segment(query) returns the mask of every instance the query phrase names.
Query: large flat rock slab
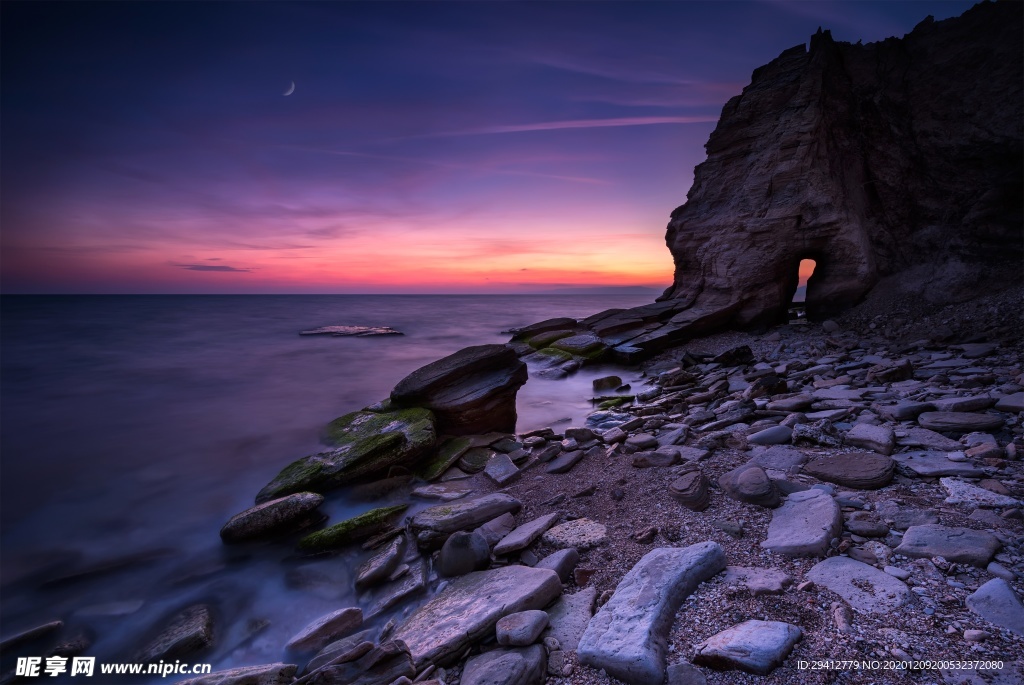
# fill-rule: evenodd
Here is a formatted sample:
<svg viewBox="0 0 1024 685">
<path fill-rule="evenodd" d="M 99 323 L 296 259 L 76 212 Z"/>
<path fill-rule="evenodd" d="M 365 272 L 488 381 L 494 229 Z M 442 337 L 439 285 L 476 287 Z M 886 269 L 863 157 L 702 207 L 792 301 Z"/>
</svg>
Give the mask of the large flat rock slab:
<svg viewBox="0 0 1024 685">
<path fill-rule="evenodd" d="M 989 533 L 965 528 L 949 527 L 933 524 L 927 524 L 908 528 L 900 545 L 895 549 L 896 553 L 915 558 L 928 558 L 940 556 L 951 562 L 966 563 L 985 568 L 1001 545 L 999 540 Z"/>
<path fill-rule="evenodd" d="M 1007 507 L 1017 507 L 1021 505 L 1020 501 L 1012 497 L 994 492 L 954 478 L 941 478 L 940 483 L 949 495 L 944 501 L 947 504 L 962 504 L 984 508 Z"/>
<path fill-rule="evenodd" d="M 411 518 L 410 527 L 421 549 L 438 549 L 450 535 L 457 531 L 470 529 L 503 514 L 517 512 L 521 506 L 520 502 L 507 494 L 493 493 L 468 500 L 434 506 L 419 512 Z"/>
<path fill-rule="evenodd" d="M 856 452 L 854 453 L 836 453 L 819 456 L 807 462 L 803 467 L 803 471 L 825 481 L 856 489 L 877 489 L 886 485 L 892 480 L 895 466 L 893 460 L 883 454 L 872 452 Z"/>
<path fill-rule="evenodd" d="M 470 658 L 467 662 L 461 678 L 462 685 L 538 685 L 543 682 L 546 668 L 546 654 L 542 645 L 534 645 L 517 649 L 495 649 Z"/>
<path fill-rule="evenodd" d="M 1003 578 L 994 578 L 984 584 L 968 597 L 966 601 L 967 607 L 989 622 L 1015 633 L 1024 636 L 1024 606 L 1009 584 Z"/>
<path fill-rule="evenodd" d="M 567 651 L 576 651 L 593 615 L 593 611 L 597 596 L 597 588 L 590 586 L 582 589 L 571 595 L 562 595 L 548 611 L 549 621 L 549 626 L 545 634 L 558 640 L 562 650 Z"/>
<path fill-rule="evenodd" d="M 911 599 L 911 594 L 906 584 L 896 578 L 881 571 L 874 567 L 847 557 L 831 557 L 815 565 L 806 575 L 807 579 L 838 594 L 856 611 L 863 613 L 884 613 L 894 610 L 907 603 Z"/>
<path fill-rule="evenodd" d="M 524 549 L 533 543 L 536 539 L 553 525 L 561 516 L 557 513 L 551 513 L 535 519 L 516 528 L 495 545 L 493 552 L 496 556 L 506 555 Z"/>
<path fill-rule="evenodd" d="M 428 663 L 447 664 L 458 658 L 466 647 L 494 633 L 497 621 L 504 616 L 526 610 L 542 609 L 558 597 L 563 589 L 556 571 L 516 565 L 472 573 L 452 580 L 442 592 L 421 607 L 396 629 L 393 639 L 405 641 L 417 669 Z"/>
<path fill-rule="evenodd" d="M 767 538 L 760 546 L 785 556 L 823 556 L 828 548 L 831 540 L 839 536 L 842 529 L 842 516 L 841 509 L 831 496 L 824 491 L 812 488 L 808 490 L 791 494 L 783 505 L 773 511 L 772 518 L 768 528 Z"/>
<path fill-rule="evenodd" d="M 693 663 L 719 669 L 736 669 L 759 675 L 767 675 L 785 660 L 803 634 L 801 628 L 784 622 L 750 620 L 723 631 L 697 645 Z"/>
<path fill-rule="evenodd" d="M 591 620 L 579 644 L 578 655 L 581 663 L 600 669 L 625 682 L 638 685 L 660 685 L 665 677 L 665 658 L 667 635 L 673 617 L 683 600 L 696 589 L 698 584 L 722 571 L 726 565 L 724 550 L 715 542 L 704 542 L 684 548 L 658 548 L 645 555 L 626 575 L 618 585 L 612 597 Z"/>
<path fill-rule="evenodd" d="M 946 452 L 932 451 L 917 451 L 898 454 L 894 454 L 892 458 L 896 463 L 897 469 L 901 474 L 909 476 L 930 477 L 957 476 L 971 478 L 984 477 L 984 470 L 969 462 L 959 462 L 948 459 Z"/>
<path fill-rule="evenodd" d="M 1000 429 L 1004 422 L 1004 418 L 998 415 L 981 413 L 945 411 L 924 412 L 918 416 L 918 422 L 921 427 L 941 433 L 961 434 L 976 431 L 986 431 Z"/>
</svg>

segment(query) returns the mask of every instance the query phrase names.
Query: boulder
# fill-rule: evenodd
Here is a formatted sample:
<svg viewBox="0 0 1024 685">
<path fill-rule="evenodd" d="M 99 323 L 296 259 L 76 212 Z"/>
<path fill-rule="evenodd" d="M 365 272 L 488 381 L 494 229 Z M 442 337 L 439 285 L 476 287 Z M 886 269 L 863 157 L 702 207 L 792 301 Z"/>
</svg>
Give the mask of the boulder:
<svg viewBox="0 0 1024 685">
<path fill-rule="evenodd" d="M 844 436 L 844 443 L 851 446 L 866 448 L 887 456 L 893 452 L 895 445 L 895 439 L 892 429 L 885 426 L 877 426 L 865 423 L 858 423 Z"/>
<path fill-rule="evenodd" d="M 863 613 L 891 613 L 910 601 L 911 594 L 907 586 L 898 579 L 870 565 L 845 557 L 831 557 L 815 565 L 806 575 L 807 579 L 838 594 L 856 611 Z"/>
<path fill-rule="evenodd" d="M 498 644 L 504 646 L 522 647 L 531 645 L 536 641 L 547 626 L 549 621 L 548 614 L 540 610 L 530 610 L 507 615 L 498 620 L 496 626 L 496 636 Z"/>
<path fill-rule="evenodd" d="M 823 556 L 827 550 L 832 539 L 840 535 L 842 528 L 842 516 L 841 511 L 835 500 L 824 491 L 813 489 L 792 493 L 783 505 L 772 512 L 772 518 L 769 524 L 766 540 L 761 543 L 761 547 L 786 556 Z"/>
<path fill-rule="evenodd" d="M 539 685 L 543 682 L 547 663 L 545 650 L 541 644 L 519 649 L 497 649 L 474 656 L 467 661 L 460 681 L 462 685 Z"/>
<path fill-rule="evenodd" d="M 915 558 L 929 558 L 940 556 L 951 562 L 971 564 L 982 568 L 986 567 L 1000 546 L 999 540 L 989 533 L 965 528 L 949 527 L 932 524 L 909 527 L 903 537 L 901 544 L 895 549 L 896 553 Z"/>
<path fill-rule="evenodd" d="M 315 493 L 301 492 L 265 502 L 233 516 L 221 529 L 220 534 L 223 541 L 228 544 L 277 536 L 303 527 L 320 517 L 314 512 L 324 500 L 323 496 Z"/>
<path fill-rule="evenodd" d="M 820 456 L 808 461 L 803 467 L 803 471 L 822 480 L 851 488 L 872 490 L 880 488 L 891 482 L 895 468 L 893 460 L 886 456 L 872 452 L 858 452 L 856 453 L 833 453 Z"/>
<path fill-rule="evenodd" d="M 769 508 L 778 506 L 781 500 L 777 487 L 761 467 L 751 463 L 747 463 L 719 477 L 718 483 L 728 496 L 739 501 Z"/>
<path fill-rule="evenodd" d="M 532 609 L 542 609 L 561 594 L 562 586 L 557 574 L 551 570 L 514 565 L 490 570 L 471 573 L 452 580 L 444 590 L 417 610 L 397 627 L 393 637 L 404 642 L 408 647 L 414 663 L 418 669 L 427 663 L 446 665 L 458 659 L 467 647 L 493 634 L 498 620 L 509 614 Z"/>
<path fill-rule="evenodd" d="M 682 505 L 693 511 L 702 511 L 708 507 L 711 499 L 708 480 L 700 470 L 694 470 L 684 474 L 670 483 L 669 488 L 669 494 Z"/>
<path fill-rule="evenodd" d="M 507 494 L 493 493 L 481 497 L 434 506 L 421 511 L 413 516 L 410 523 L 410 529 L 416 537 L 417 543 L 421 549 L 438 549 L 453 532 L 477 527 L 481 524 L 503 514 L 517 512 L 521 506 L 520 502 Z"/>
<path fill-rule="evenodd" d="M 406 407 L 422 407 L 435 412 L 438 432 L 454 435 L 482 434 L 492 431 L 514 432 L 516 420 L 515 398 L 519 388 L 526 382 L 528 375 L 527 368 L 512 349 L 504 345 L 482 345 L 466 348 L 418 369 L 398 383 L 392 391 L 391 398 L 396 405 Z"/>
<path fill-rule="evenodd" d="M 784 661 L 803 634 L 799 627 L 783 622 L 750 620 L 718 633 L 697 645 L 693 663 L 717 669 L 737 669 L 762 676 L 767 675 Z"/>
<path fill-rule="evenodd" d="M 407 536 L 403 534 L 396 536 L 386 543 L 375 553 L 358 567 L 356 574 L 355 586 L 357 590 L 362 590 L 385 580 L 398 568 L 404 556 L 407 546 Z"/>
<path fill-rule="evenodd" d="M 350 413 L 335 420 L 328 425 L 326 439 L 332 449 L 299 459 L 283 469 L 273 480 L 257 494 L 256 503 L 262 503 L 294 493 L 306 491 L 323 492 L 348 484 L 355 478 L 382 472 L 395 465 L 412 467 L 434 447 L 436 437 L 433 413 L 423 409 L 406 409 L 401 411 L 380 412 L 362 411 Z"/>
<path fill-rule="evenodd" d="M 664 681 L 667 634 L 672 620 L 682 602 L 699 584 L 725 569 L 725 553 L 716 542 L 704 542 L 684 548 L 658 548 L 645 555 L 619 583 L 612 597 L 591 620 L 579 644 L 578 653 L 580 663 L 605 671 L 616 678 L 635 685 L 659 685 Z"/>
<path fill-rule="evenodd" d="M 490 560 L 490 549 L 484 536 L 478 532 L 457 531 L 449 536 L 442 546 L 437 559 L 437 570 L 440 575 L 452 577 L 459 576 L 486 568 Z"/>
<path fill-rule="evenodd" d="M 1024 605 L 1008 583 L 1003 578 L 995 578 L 988 581 L 967 597 L 966 602 L 969 609 L 991 623 L 1024 637 Z"/>
<path fill-rule="evenodd" d="M 305 536 L 299 540 L 298 546 L 302 551 L 312 552 L 335 549 L 369 537 L 384 530 L 393 524 L 400 514 L 408 508 L 408 504 L 401 504 L 392 506 L 377 508 L 333 525 Z"/>
</svg>

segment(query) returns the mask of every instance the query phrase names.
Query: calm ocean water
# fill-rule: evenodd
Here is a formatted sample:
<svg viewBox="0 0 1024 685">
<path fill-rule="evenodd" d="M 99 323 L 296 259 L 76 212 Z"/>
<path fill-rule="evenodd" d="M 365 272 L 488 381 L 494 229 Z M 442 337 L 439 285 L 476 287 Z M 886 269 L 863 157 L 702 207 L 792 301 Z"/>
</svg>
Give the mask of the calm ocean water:
<svg viewBox="0 0 1024 685">
<path fill-rule="evenodd" d="M 362 558 L 353 555 L 315 561 L 295 560 L 282 545 L 239 551 L 223 548 L 216 533 L 229 516 L 251 505 L 255 494 L 284 464 L 319 448 L 318 433 L 329 420 L 386 397 L 396 382 L 417 367 L 469 345 L 507 341 L 501 330 L 556 316 L 585 316 L 610 307 L 628 307 L 652 301 L 646 296 L 10 296 L 2 298 L 0 413 L 0 630 L 4 635 L 56 617 L 96 638 L 87 655 L 125 660 L 154 623 L 190 602 L 209 601 L 217 611 L 218 646 L 208 658 L 216 668 L 281 660 L 280 645 L 312 619 L 351 601 L 351 570 Z M 590 410 L 590 380 L 609 369 L 588 369 L 562 382 L 532 378 L 519 393 L 519 431 L 540 427 L 565 418 L 579 424 Z M 300 330 L 334 324 L 391 326 L 405 333 L 403 337 L 349 338 L 299 337 Z M 323 507 L 334 518 L 378 506 L 339 493 Z M 253 637 L 255 625 L 271 623 Z"/>
</svg>

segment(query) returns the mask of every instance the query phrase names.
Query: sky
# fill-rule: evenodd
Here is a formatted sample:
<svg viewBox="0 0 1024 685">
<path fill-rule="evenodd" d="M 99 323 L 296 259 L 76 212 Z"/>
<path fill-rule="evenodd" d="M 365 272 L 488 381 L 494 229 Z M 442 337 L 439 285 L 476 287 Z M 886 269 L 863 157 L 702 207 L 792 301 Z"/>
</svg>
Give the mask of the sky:
<svg viewBox="0 0 1024 685">
<path fill-rule="evenodd" d="M 748 84 L 753 70 L 823 27 L 839 40 L 868 42 L 905 34 L 929 14 L 938 19 L 959 15 L 974 3 L 953 1 L 505 2 L 4 2 L 0 4 L 0 290 L 5 293 L 523 293 L 586 286 L 669 286 L 673 264 L 663 238 L 670 212 L 682 203 L 724 103 Z"/>
</svg>

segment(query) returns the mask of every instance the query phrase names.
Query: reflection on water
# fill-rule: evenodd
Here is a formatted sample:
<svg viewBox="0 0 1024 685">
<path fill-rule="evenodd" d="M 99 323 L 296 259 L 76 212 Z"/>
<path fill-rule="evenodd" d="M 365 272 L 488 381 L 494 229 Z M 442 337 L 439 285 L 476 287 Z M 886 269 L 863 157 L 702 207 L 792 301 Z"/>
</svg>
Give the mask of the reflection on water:
<svg viewBox="0 0 1024 685">
<path fill-rule="evenodd" d="M 229 516 L 251 505 L 255 494 L 286 462 L 317 449 L 319 432 L 330 419 L 386 397 L 395 383 L 415 368 L 469 345 L 507 341 L 501 330 L 556 316 L 586 316 L 604 308 L 643 305 L 649 297 L 569 296 L 89 296 L 85 297 L 2 297 L 2 408 L 0 505 L 3 635 L 56 617 L 95 636 L 90 656 L 125 659 L 138 645 L 141 633 L 169 612 L 193 602 L 211 602 L 219 614 L 215 667 L 280 660 L 280 645 L 313 618 L 350 600 L 355 553 L 311 561 L 291 557 L 288 545 L 223 548 L 216 533 Z M 588 369 L 561 382 L 532 378 L 519 393 L 519 431 L 566 419 L 579 424 L 589 411 L 590 380 L 606 370 Z M 371 338 L 299 336 L 298 332 L 326 325 L 392 326 L 406 335 Z M 334 520 L 389 501 L 356 501 L 339 492 L 322 507 Z"/>
</svg>

